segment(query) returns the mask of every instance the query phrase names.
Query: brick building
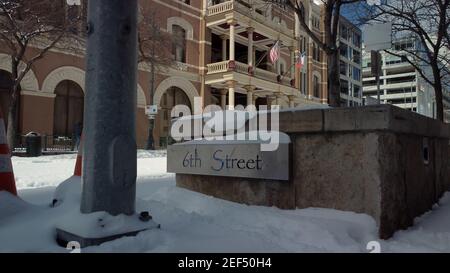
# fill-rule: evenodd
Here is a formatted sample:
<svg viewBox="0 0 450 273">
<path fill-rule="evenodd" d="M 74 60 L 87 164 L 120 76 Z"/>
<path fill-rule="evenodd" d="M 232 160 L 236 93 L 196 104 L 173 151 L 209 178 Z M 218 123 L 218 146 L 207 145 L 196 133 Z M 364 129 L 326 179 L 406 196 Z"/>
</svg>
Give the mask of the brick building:
<svg viewBox="0 0 450 273">
<path fill-rule="evenodd" d="M 164 71 L 157 73 L 153 97 L 150 101 L 150 70 L 148 65 L 143 64 L 139 65 L 139 72 L 137 102 L 137 141 L 139 147 L 144 147 L 147 138 L 149 122 L 145 112 L 145 107 L 151 101 L 159 106 L 159 112 L 156 119 L 154 135 L 156 146 L 164 146 L 169 132 L 170 110 L 176 104 L 186 104 L 192 108 L 195 96 L 201 96 L 203 106 L 214 104 L 223 106 L 242 104 L 268 105 L 276 103 L 285 108 L 313 104 L 325 104 L 327 100 L 327 75 L 326 56 L 301 28 L 294 13 L 264 3 L 258 0 L 235 0 L 223 1 L 193 0 L 189 1 L 171 0 L 140 0 L 141 6 L 149 5 L 157 11 L 160 28 L 174 36 L 183 38 L 184 42 L 175 44 L 172 50 L 175 63 Z M 36 63 L 21 83 L 21 90 L 18 125 L 20 135 L 33 131 L 53 137 L 71 136 L 75 125 L 83 120 L 85 65 L 84 56 L 61 50 L 52 50 L 41 60 Z M 10 82 L 10 56 L 0 48 L 0 92 L 1 106 L 4 112 L 8 105 L 8 86 Z M 323 36 L 322 8 L 311 0 L 304 0 L 305 14 L 311 29 Z M 279 40 L 282 44 L 281 59 L 274 65 L 269 61 L 268 52 L 274 43 Z M 301 70 L 296 69 L 294 62 L 295 54 L 297 50 L 307 53 L 306 64 Z"/>
</svg>

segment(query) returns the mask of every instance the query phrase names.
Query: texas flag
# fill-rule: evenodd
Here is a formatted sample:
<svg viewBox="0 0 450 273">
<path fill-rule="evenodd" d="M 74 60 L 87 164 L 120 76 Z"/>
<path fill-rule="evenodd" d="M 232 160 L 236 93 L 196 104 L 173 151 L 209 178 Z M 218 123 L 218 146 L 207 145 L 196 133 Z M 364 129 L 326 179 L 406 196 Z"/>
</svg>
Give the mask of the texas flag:
<svg viewBox="0 0 450 273">
<path fill-rule="evenodd" d="M 301 53 L 299 50 L 296 54 L 296 66 L 298 69 L 302 69 L 303 65 L 304 67 L 306 55 L 304 51 L 304 53 Z"/>
</svg>

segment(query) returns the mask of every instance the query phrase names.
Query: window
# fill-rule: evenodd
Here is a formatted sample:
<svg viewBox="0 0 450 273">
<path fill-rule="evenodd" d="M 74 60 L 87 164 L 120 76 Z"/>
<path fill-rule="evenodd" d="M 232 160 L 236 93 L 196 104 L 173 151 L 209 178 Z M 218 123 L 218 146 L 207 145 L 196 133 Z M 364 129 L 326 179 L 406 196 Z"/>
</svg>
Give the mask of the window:
<svg viewBox="0 0 450 273">
<path fill-rule="evenodd" d="M 416 80 L 416 77 L 414 75 L 412 76 L 399 77 L 393 78 L 388 78 L 387 80 L 387 84 L 395 84 L 400 83 L 411 82 Z"/>
<path fill-rule="evenodd" d="M 344 40 L 348 40 L 349 36 L 348 38 L 348 29 L 345 25 L 341 25 L 340 30 L 340 34 L 341 38 L 346 39 Z"/>
<path fill-rule="evenodd" d="M 357 85 L 354 85 L 354 92 L 353 96 L 357 98 L 360 98 L 361 92 L 361 87 Z"/>
<path fill-rule="evenodd" d="M 358 63 L 356 64 L 361 64 L 361 54 L 360 52 L 353 49 L 353 62 Z"/>
<path fill-rule="evenodd" d="M 357 33 L 354 33 L 353 36 L 353 44 L 357 47 L 361 47 L 361 35 Z"/>
<path fill-rule="evenodd" d="M 301 73 L 302 79 L 302 93 L 305 94 L 306 94 L 306 89 L 307 89 L 306 85 L 307 87 L 306 73 Z"/>
<path fill-rule="evenodd" d="M 301 52 L 305 52 L 306 50 L 306 38 L 302 36 L 300 38 L 300 50 Z"/>
<path fill-rule="evenodd" d="M 320 62 L 320 50 L 319 46 L 315 43 L 313 43 L 313 59 L 316 61 Z"/>
<path fill-rule="evenodd" d="M 339 48 L 340 50 L 340 55 L 346 58 L 348 58 L 348 46 L 346 44 L 342 43 L 341 43 Z"/>
<path fill-rule="evenodd" d="M 313 84 L 313 92 L 314 92 L 313 96 L 319 98 L 320 96 L 320 92 L 319 79 L 318 77 L 314 75 Z"/>
<path fill-rule="evenodd" d="M 320 21 L 317 17 L 313 16 L 312 17 L 312 24 L 313 28 L 317 29 L 318 31 L 320 28 Z"/>
<path fill-rule="evenodd" d="M 165 93 L 164 92 L 163 99 L 163 106 L 167 106 L 168 102 L 167 98 L 167 94 Z"/>
<path fill-rule="evenodd" d="M 396 64 L 405 63 L 407 62 L 407 57 L 405 56 L 400 57 L 394 56 L 387 56 L 386 59 L 386 65 L 392 65 Z"/>
<path fill-rule="evenodd" d="M 414 49 L 414 45 L 413 41 L 401 41 L 403 42 L 399 42 L 394 45 L 394 49 L 398 51 L 401 50 L 410 49 Z"/>
<path fill-rule="evenodd" d="M 340 61 L 340 73 L 341 75 L 345 75 L 346 77 L 347 73 L 347 63 L 346 63 L 342 61 Z"/>
<path fill-rule="evenodd" d="M 340 87 L 341 85 L 340 89 L 341 88 L 340 92 L 347 95 L 349 94 L 349 85 L 348 81 L 344 80 L 341 80 Z"/>
<path fill-rule="evenodd" d="M 355 67 L 353 67 L 353 71 L 352 76 L 353 74 L 353 79 L 356 81 L 360 81 L 361 79 L 361 72 L 359 68 Z"/>
<path fill-rule="evenodd" d="M 173 40 L 172 54 L 174 55 L 175 61 L 183 63 L 186 63 L 186 32 L 181 26 L 177 25 L 173 25 L 172 32 L 173 32 L 174 42 Z"/>
</svg>

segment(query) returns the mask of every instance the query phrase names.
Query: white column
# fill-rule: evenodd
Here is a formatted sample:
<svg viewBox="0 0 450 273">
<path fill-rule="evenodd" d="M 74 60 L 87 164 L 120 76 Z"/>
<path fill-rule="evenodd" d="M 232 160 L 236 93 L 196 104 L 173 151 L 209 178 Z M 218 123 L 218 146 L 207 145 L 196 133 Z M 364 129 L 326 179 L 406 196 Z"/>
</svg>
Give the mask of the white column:
<svg viewBox="0 0 450 273">
<path fill-rule="evenodd" d="M 222 61 L 226 61 L 227 59 L 227 43 L 228 37 L 226 35 L 222 35 L 221 37 L 222 41 Z"/>
<path fill-rule="evenodd" d="M 236 22 L 233 20 L 232 20 L 228 22 L 228 23 L 230 27 L 230 36 L 229 40 L 230 46 L 229 51 L 229 57 L 230 61 L 234 61 L 235 59 L 235 28 Z"/>
<path fill-rule="evenodd" d="M 256 89 L 252 86 L 250 86 L 246 88 L 247 92 L 247 106 L 252 105 L 254 105 L 254 98 L 253 100 L 254 94 L 254 89 Z"/>
<path fill-rule="evenodd" d="M 236 82 L 234 81 L 229 81 L 228 84 L 229 89 L 228 96 L 228 104 L 229 110 L 234 110 L 235 106 L 235 92 Z"/>
<path fill-rule="evenodd" d="M 221 99 L 221 106 L 222 110 L 226 110 L 226 108 L 227 100 L 226 102 L 228 90 L 227 89 L 223 89 L 220 91 Z"/>
<path fill-rule="evenodd" d="M 253 46 L 254 42 L 253 41 L 253 37 L 254 29 L 250 27 L 248 29 L 247 27 L 248 39 L 248 64 L 251 68 L 252 67 L 254 66 L 253 53 Z"/>
</svg>

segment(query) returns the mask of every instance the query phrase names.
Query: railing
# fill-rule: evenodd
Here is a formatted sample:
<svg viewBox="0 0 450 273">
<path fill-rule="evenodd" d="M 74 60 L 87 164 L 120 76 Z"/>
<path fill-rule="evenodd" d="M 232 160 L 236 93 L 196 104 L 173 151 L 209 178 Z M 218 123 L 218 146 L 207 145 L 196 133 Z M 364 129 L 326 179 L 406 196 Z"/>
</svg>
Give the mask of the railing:
<svg viewBox="0 0 450 273">
<path fill-rule="evenodd" d="M 257 68 L 256 68 L 254 73 L 255 77 L 262 79 L 265 79 L 272 82 L 277 82 L 277 75 L 274 73 L 263 69 Z"/>
<path fill-rule="evenodd" d="M 242 4 L 235 0 L 228 1 L 213 5 L 208 7 L 207 15 L 212 16 L 231 11 L 235 10 L 236 11 L 252 18 L 259 23 L 266 25 L 283 33 L 287 35 L 291 35 L 294 33 L 284 26 L 272 22 L 271 19 Z"/>
<path fill-rule="evenodd" d="M 240 62 L 234 61 L 224 61 L 207 65 L 207 75 L 211 75 L 220 73 L 224 73 L 232 71 L 244 74 L 255 77 L 261 79 L 288 86 L 291 86 L 291 78 L 289 77 L 277 75 L 278 74 L 259 68 L 253 69 L 253 74 L 249 69 L 249 65 Z"/>
<path fill-rule="evenodd" d="M 208 75 L 211 74 L 221 73 L 229 71 L 229 61 L 224 61 L 222 62 L 221 62 L 210 64 L 207 65 Z"/>
<path fill-rule="evenodd" d="M 249 65 L 243 63 L 237 62 L 235 62 L 235 71 L 241 73 L 245 73 L 243 74 L 249 73 Z"/>
<path fill-rule="evenodd" d="M 233 10 L 234 8 L 234 1 L 228 1 L 219 4 L 208 7 L 208 16 L 211 16 L 219 14 L 224 12 Z"/>
<path fill-rule="evenodd" d="M 41 135 L 41 147 L 43 152 L 52 153 L 63 153 L 70 152 L 76 150 L 76 144 L 74 139 L 67 137 L 47 135 Z M 14 151 L 19 153 L 26 152 L 27 147 L 26 136 L 22 135 L 17 137 Z"/>
</svg>

